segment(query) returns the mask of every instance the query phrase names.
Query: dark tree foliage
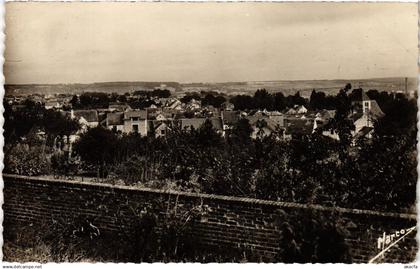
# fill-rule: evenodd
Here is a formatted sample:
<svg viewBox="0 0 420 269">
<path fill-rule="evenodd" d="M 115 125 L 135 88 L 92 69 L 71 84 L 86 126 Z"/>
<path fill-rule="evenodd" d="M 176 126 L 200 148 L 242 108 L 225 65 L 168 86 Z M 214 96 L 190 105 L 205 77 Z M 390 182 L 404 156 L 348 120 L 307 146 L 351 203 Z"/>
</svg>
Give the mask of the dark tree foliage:
<svg viewBox="0 0 420 269">
<path fill-rule="evenodd" d="M 119 95 L 118 94 L 117 100 L 118 102 L 122 102 L 123 103 L 127 102 L 127 97 L 123 94 Z"/>
<path fill-rule="evenodd" d="M 133 92 L 132 95 L 136 96 L 145 97 L 149 98 L 150 96 L 150 94 L 151 92 L 147 90 L 137 90 Z"/>
<path fill-rule="evenodd" d="M 325 109 L 330 110 L 335 110 L 337 106 L 337 104 L 336 97 L 331 95 L 327 95 L 323 92 L 316 92 L 314 89 L 311 94 L 309 104 L 309 108 L 312 110 L 321 110 Z"/>
<path fill-rule="evenodd" d="M 109 104 L 110 101 L 108 96 L 106 93 L 96 92 L 87 92 L 80 95 L 78 103 L 72 104 L 75 109 L 89 109 L 102 108 L 106 108 L 110 105 Z"/>
<path fill-rule="evenodd" d="M 270 111 L 274 110 L 274 97 L 270 94 L 264 89 L 260 89 L 255 92 L 253 99 L 254 104 L 254 108 L 259 109 L 266 109 Z"/>
<path fill-rule="evenodd" d="M 230 101 L 234 106 L 235 110 L 248 110 L 257 109 L 271 111 L 281 111 L 286 108 L 290 108 L 299 105 L 307 105 L 307 101 L 305 98 L 301 97 L 299 91 L 294 95 L 290 95 L 286 97 L 280 92 L 272 94 L 268 93 L 266 89 L 260 89 L 255 92 L 254 96 L 244 95 L 237 95 L 231 98 Z"/>
<path fill-rule="evenodd" d="M 336 112 L 334 117 L 325 128 L 333 131 L 337 133 L 339 137 L 340 144 L 339 145 L 339 156 L 341 161 L 345 161 L 348 155 L 348 151 L 352 140 L 352 131 L 355 128 L 353 123 L 349 117 L 352 108 L 351 103 L 351 97 L 349 97 L 347 93 L 351 88 L 351 84 L 347 84 L 344 88 L 340 90 L 336 97 Z"/>
<path fill-rule="evenodd" d="M 399 94 L 393 98 L 391 103 L 386 106 L 384 110 L 385 116 L 379 119 L 375 124 L 375 130 L 378 135 L 387 136 L 393 135 L 394 136 L 398 135 L 411 134 L 416 131 L 416 123 L 417 119 L 416 112 L 417 114 L 416 100 L 413 99 L 409 100 L 404 96 Z"/>
<path fill-rule="evenodd" d="M 225 97 L 224 97 L 220 95 L 214 96 L 215 95 L 208 93 L 210 94 L 206 94 L 202 101 L 202 105 L 204 106 L 208 106 L 210 105 L 217 108 L 220 108 L 222 104 L 226 101 Z"/>
<path fill-rule="evenodd" d="M 78 122 L 69 118 L 69 117 L 57 111 L 51 110 L 47 110 L 41 105 L 27 99 L 23 104 L 23 108 L 19 110 L 13 111 L 11 106 L 6 103 L 4 103 L 5 112 L 4 113 L 5 120 L 4 129 L 4 136 L 7 144 L 12 144 L 21 138 L 27 136 L 35 127 L 45 131 L 47 135 L 47 144 L 51 144 L 53 138 L 57 136 L 69 135 L 74 133 L 78 130 L 79 126 Z"/>
<path fill-rule="evenodd" d="M 152 105 L 156 105 L 156 103 L 152 100 L 148 98 L 140 97 L 132 99 L 128 102 L 128 103 L 132 109 L 144 109 L 149 107 Z"/>
<path fill-rule="evenodd" d="M 156 89 L 152 91 L 150 95 L 153 96 L 160 98 L 169 98 L 171 96 L 171 92 L 169 90 L 165 89 Z"/>
<path fill-rule="evenodd" d="M 98 175 L 103 178 L 106 174 L 105 170 L 106 166 L 111 164 L 114 160 L 114 155 L 116 151 L 118 143 L 117 137 L 112 131 L 105 129 L 101 127 L 90 128 L 85 134 L 82 134 L 79 140 L 75 143 L 74 148 L 75 153 L 79 155 L 82 159 L 84 161 L 89 164 L 96 165 L 98 168 Z"/>
<path fill-rule="evenodd" d="M 59 112 L 52 110 L 46 110 L 43 115 L 42 126 L 44 126 L 45 132 L 49 135 L 53 137 L 66 135 L 67 136 L 76 132 L 80 127 L 79 123 L 75 120 L 70 118 L 68 115 L 66 116 Z"/>
<path fill-rule="evenodd" d="M 197 144 L 204 147 L 217 147 L 222 144 L 222 139 L 220 135 L 216 132 L 210 120 L 207 119 L 203 124 L 197 131 Z"/>
<path fill-rule="evenodd" d="M 73 95 L 72 99 L 70 101 L 71 106 L 72 104 L 72 108 L 76 109 L 81 107 L 80 102 L 80 100 L 78 96 L 77 95 Z"/>
<path fill-rule="evenodd" d="M 180 99 L 181 102 L 187 104 L 185 103 L 189 103 L 192 99 L 198 100 L 197 101 L 201 100 L 201 95 L 199 93 L 195 92 L 190 92 L 192 93 L 188 93 Z"/>
<path fill-rule="evenodd" d="M 230 102 L 234 105 L 234 109 L 237 110 L 247 110 L 252 109 L 254 108 L 253 97 L 246 95 L 236 95 L 230 99 Z"/>
<path fill-rule="evenodd" d="M 286 109 L 286 100 L 284 94 L 280 92 L 274 94 L 274 110 L 280 111 L 284 111 L 282 110 Z"/>
<path fill-rule="evenodd" d="M 286 98 L 286 102 L 288 105 L 288 107 L 292 107 L 296 105 L 307 105 L 307 100 L 304 98 L 300 96 L 300 92 L 298 91 L 294 94 L 296 95 L 290 95 Z"/>
<path fill-rule="evenodd" d="M 242 118 L 233 126 L 233 129 L 231 130 L 229 138 L 232 143 L 242 144 L 246 144 L 250 142 L 251 140 L 250 134 L 251 135 L 253 130 L 250 124 L 248 119 Z"/>
</svg>

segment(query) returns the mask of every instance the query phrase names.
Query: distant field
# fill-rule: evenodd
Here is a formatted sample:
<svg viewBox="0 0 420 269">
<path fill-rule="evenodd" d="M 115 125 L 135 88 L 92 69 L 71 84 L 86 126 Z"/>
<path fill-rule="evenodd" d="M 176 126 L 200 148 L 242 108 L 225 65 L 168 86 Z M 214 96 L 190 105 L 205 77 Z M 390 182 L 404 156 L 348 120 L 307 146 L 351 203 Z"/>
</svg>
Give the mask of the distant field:
<svg viewBox="0 0 420 269">
<path fill-rule="evenodd" d="M 282 92 L 286 95 L 295 94 L 298 90 L 302 96 L 309 97 L 313 89 L 325 92 L 328 94 L 335 94 L 348 83 L 351 83 L 354 89 L 360 87 L 366 90 L 375 89 L 379 91 L 394 91 L 405 90 L 405 78 L 379 78 L 377 79 L 349 80 L 313 80 L 291 81 L 274 81 L 252 82 L 226 83 L 200 84 L 182 85 L 185 91 L 216 90 L 229 94 L 253 94 L 258 89 L 264 88 L 270 92 Z M 417 87 L 417 82 L 416 78 L 408 78 L 408 91 L 416 91 Z"/>
<path fill-rule="evenodd" d="M 160 86 L 162 84 L 166 85 L 166 87 L 176 89 L 181 89 L 180 84 L 175 82 L 104 82 L 102 83 L 78 84 L 33 84 L 11 85 L 5 85 L 6 95 L 23 95 L 35 93 L 42 94 L 52 94 L 69 93 L 73 94 L 87 92 L 93 92 L 120 93 L 131 92 L 139 90 L 146 90 L 153 89 Z"/>
<path fill-rule="evenodd" d="M 24 85 L 5 85 L 7 95 L 24 95 L 34 93 L 46 94 L 65 93 L 100 92 L 115 93 L 131 92 L 137 90 L 149 90 L 164 84 L 172 89 L 178 94 L 194 91 L 217 91 L 228 95 L 243 94 L 252 94 L 258 89 L 264 88 L 270 92 L 282 92 L 286 95 L 295 94 L 298 90 L 302 96 L 309 97 L 312 90 L 322 91 L 328 94 L 335 94 L 347 83 L 351 83 L 354 89 L 360 87 L 366 90 L 375 89 L 379 91 L 405 91 L 405 78 L 377 78 L 375 79 L 347 80 L 312 80 L 290 81 L 272 81 L 250 82 L 207 83 L 198 83 L 182 84 L 175 82 L 110 82 L 86 84 L 48 84 L 42 85 L 38 84 Z M 417 87 L 417 82 L 416 78 L 408 78 L 408 91 L 416 91 Z"/>
</svg>

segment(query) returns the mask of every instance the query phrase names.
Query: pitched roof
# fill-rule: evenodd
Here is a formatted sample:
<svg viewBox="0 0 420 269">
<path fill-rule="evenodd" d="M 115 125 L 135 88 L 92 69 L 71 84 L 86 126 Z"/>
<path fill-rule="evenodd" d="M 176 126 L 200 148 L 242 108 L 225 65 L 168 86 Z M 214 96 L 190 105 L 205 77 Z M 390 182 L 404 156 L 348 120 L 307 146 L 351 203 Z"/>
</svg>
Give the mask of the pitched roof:
<svg viewBox="0 0 420 269">
<path fill-rule="evenodd" d="M 77 118 L 82 118 L 82 117 L 88 122 L 97 122 L 99 121 L 98 116 L 98 114 L 96 110 L 75 110 L 74 112 L 73 110 L 73 115 Z"/>
<path fill-rule="evenodd" d="M 113 102 L 111 104 L 110 102 L 108 108 L 111 109 L 120 110 L 122 111 L 126 109 L 129 109 L 130 107 L 127 103 L 123 103 Z"/>
<path fill-rule="evenodd" d="M 324 120 L 328 120 L 332 118 L 334 118 L 335 114 L 335 110 L 328 110 L 324 109 L 319 111 L 316 113 L 316 116 L 323 119 Z"/>
<path fill-rule="evenodd" d="M 385 114 L 381 109 L 376 101 L 377 100 L 372 100 L 371 103 L 371 107 L 370 112 L 371 116 L 376 117 L 374 118 L 379 118 L 384 116 Z"/>
<path fill-rule="evenodd" d="M 269 120 L 282 127 L 284 126 L 284 116 L 280 114 L 280 115 L 269 116 Z"/>
<path fill-rule="evenodd" d="M 288 119 L 285 123 L 286 131 L 287 133 L 292 134 L 311 134 L 313 130 L 313 119 Z"/>
<path fill-rule="evenodd" d="M 239 121 L 239 114 L 235 111 L 222 111 L 223 122 L 224 124 L 233 125 L 237 122 Z"/>
<path fill-rule="evenodd" d="M 192 127 L 195 129 L 199 129 L 203 123 L 208 119 L 204 118 L 183 118 L 185 119 L 180 119 L 181 123 L 181 127 L 182 129 L 186 128 L 189 129 Z M 211 122 L 215 130 L 222 130 L 222 126 L 221 119 L 219 118 L 208 118 Z"/>
<path fill-rule="evenodd" d="M 288 110 L 287 110 L 286 114 L 291 115 L 292 114 L 296 114 L 297 112 L 295 109 L 291 108 Z"/>
<path fill-rule="evenodd" d="M 164 122 L 157 121 L 156 124 L 155 126 L 154 124 L 154 127 L 155 131 L 161 129 L 166 129 L 168 128 L 168 124 L 167 124 Z M 155 125 L 155 122 L 154 123 Z"/>
<path fill-rule="evenodd" d="M 282 121 L 277 121 L 272 118 L 268 118 L 270 119 L 266 119 L 267 125 L 268 128 L 274 131 L 275 129 L 276 131 L 277 127 L 284 127 L 284 123 L 283 119 Z"/>
<path fill-rule="evenodd" d="M 212 125 L 215 130 L 221 130 L 223 129 L 222 124 L 222 122 L 220 118 L 219 118 L 213 117 L 215 118 L 209 118 L 210 122 L 211 120 Z"/>
<path fill-rule="evenodd" d="M 114 125 L 123 125 L 124 123 L 123 118 L 124 120 L 124 113 L 122 112 L 116 112 L 114 113 L 108 113 L 106 118 L 107 126 Z"/>
<path fill-rule="evenodd" d="M 128 111 L 124 112 L 124 120 L 127 120 L 134 117 L 137 117 L 141 119 L 146 119 L 147 117 L 147 111 L 145 110 L 130 110 L 132 111 Z"/>
<path fill-rule="evenodd" d="M 365 126 L 361 128 L 359 132 L 355 135 L 355 139 L 362 138 L 360 137 L 364 137 L 372 131 L 373 131 L 374 128 L 372 127 Z"/>
<path fill-rule="evenodd" d="M 276 127 L 282 127 L 284 126 L 284 122 L 283 117 L 276 117 L 270 118 L 266 116 L 247 116 L 246 119 L 248 119 L 250 125 L 254 127 L 257 125 L 258 121 L 265 121 L 267 125 L 265 126 L 272 131 L 274 131 L 278 128 Z"/>
</svg>

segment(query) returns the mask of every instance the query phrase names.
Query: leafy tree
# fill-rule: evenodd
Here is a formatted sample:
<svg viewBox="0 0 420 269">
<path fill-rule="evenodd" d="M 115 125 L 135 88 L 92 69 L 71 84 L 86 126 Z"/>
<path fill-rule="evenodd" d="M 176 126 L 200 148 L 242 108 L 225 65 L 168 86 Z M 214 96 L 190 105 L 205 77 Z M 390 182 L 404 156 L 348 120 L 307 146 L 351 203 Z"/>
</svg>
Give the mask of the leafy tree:
<svg viewBox="0 0 420 269">
<path fill-rule="evenodd" d="M 356 161 L 353 165 L 358 173 L 355 175 L 347 172 L 348 176 L 352 176 L 361 183 L 353 184 L 357 186 L 363 186 L 361 190 L 356 190 L 358 194 L 357 198 L 352 201 L 356 207 L 383 210 L 400 211 L 411 207 L 415 203 L 416 197 L 416 191 L 417 175 L 416 168 L 417 164 L 416 159 L 416 144 L 409 134 L 398 136 L 385 136 L 375 135 L 372 141 L 362 141 L 360 145 L 361 150 Z"/>
<path fill-rule="evenodd" d="M 317 92 L 314 90 L 313 90 L 310 97 L 309 107 L 313 110 L 318 110 L 325 109 L 326 107 L 326 96 L 324 92 Z"/>
<path fill-rule="evenodd" d="M 71 98 L 70 104 L 71 104 L 73 109 L 77 109 L 81 107 L 80 102 L 80 100 L 78 96 L 77 95 L 73 95 L 72 100 Z"/>
<path fill-rule="evenodd" d="M 281 111 L 285 109 L 286 109 L 286 101 L 284 96 L 283 93 L 279 92 L 274 94 L 274 110 Z"/>
<path fill-rule="evenodd" d="M 254 102 L 253 101 L 253 97 L 246 95 L 236 95 L 230 99 L 230 102 L 234 105 L 234 109 L 237 110 L 247 110 L 255 108 Z"/>
<path fill-rule="evenodd" d="M 234 143 L 243 144 L 249 143 L 251 140 L 250 135 L 252 134 L 253 130 L 250 124 L 248 119 L 242 118 L 237 121 L 237 122 L 233 127 L 229 137 Z"/>
<path fill-rule="evenodd" d="M 306 99 L 300 96 L 300 92 L 298 91 L 294 94 L 296 95 L 289 96 L 287 97 L 288 103 L 288 107 L 292 107 L 296 105 L 302 105 L 306 106 L 307 104 L 307 103 Z"/>
<path fill-rule="evenodd" d="M 190 92 L 192 93 L 189 93 L 184 96 L 180 99 L 181 102 L 187 104 L 185 103 L 189 103 L 192 99 L 198 100 L 197 101 L 201 100 L 201 97 L 199 93 L 195 92 Z"/>
<path fill-rule="evenodd" d="M 169 90 L 165 89 L 156 89 L 152 91 L 151 96 L 154 96 L 160 98 L 169 98 L 171 96 L 171 92 Z"/>
<path fill-rule="evenodd" d="M 108 96 L 106 93 L 96 92 L 85 92 L 80 95 L 79 100 L 80 107 L 78 108 L 87 109 L 102 108 L 106 108 L 110 105 L 109 104 L 110 101 Z"/>
<path fill-rule="evenodd" d="M 393 99 L 392 103 L 387 106 L 385 111 L 385 115 L 376 122 L 375 123 L 375 132 L 379 135 L 404 135 L 408 133 L 416 132 L 416 125 L 417 119 L 416 115 L 417 111 L 415 100 L 409 100 L 403 95 L 396 95 Z"/>
<path fill-rule="evenodd" d="M 126 95 L 122 94 L 120 95 L 118 95 L 117 100 L 118 102 L 122 102 L 123 103 L 127 102 L 127 98 Z"/>
<path fill-rule="evenodd" d="M 200 145 L 206 147 L 216 147 L 220 145 L 221 145 L 222 141 L 221 136 L 217 133 L 209 119 L 206 119 L 206 121 L 200 127 L 197 131 L 197 139 L 198 145 Z"/>
<path fill-rule="evenodd" d="M 337 106 L 336 112 L 334 117 L 328 124 L 325 128 L 334 131 L 338 134 L 340 142 L 339 148 L 339 152 L 340 160 L 343 162 L 348 154 L 349 147 L 352 141 L 352 131 L 355 128 L 353 122 L 349 118 L 351 111 L 351 100 L 347 94 L 347 93 L 351 88 L 351 84 L 347 84 L 343 89 L 341 89 L 336 98 Z"/>
<path fill-rule="evenodd" d="M 50 139 L 57 136 L 68 136 L 75 133 L 80 128 L 80 124 L 76 120 L 69 117 L 57 111 L 50 110 L 46 110 L 44 113 L 43 120 L 41 124 L 44 128 L 46 132 Z"/>
<path fill-rule="evenodd" d="M 98 126 L 94 128 L 90 129 L 85 133 L 81 135 L 79 140 L 75 143 L 74 148 L 74 152 L 80 156 L 83 161 L 89 164 L 95 165 L 98 169 L 98 177 L 105 177 L 106 173 L 105 169 L 107 165 L 110 165 L 114 160 L 114 155 L 116 151 L 117 143 L 117 136 L 111 131 Z"/>
<path fill-rule="evenodd" d="M 261 89 L 256 91 L 253 98 L 254 106 L 255 108 L 260 109 L 265 109 L 270 110 L 270 111 L 274 109 L 274 99 L 272 95 L 268 93 L 265 89 Z"/>
<path fill-rule="evenodd" d="M 220 108 L 221 106 L 226 100 L 223 96 L 219 95 L 215 96 L 212 94 L 206 94 L 202 101 L 202 105 L 205 106 L 210 106 L 210 105 L 217 108 Z"/>
</svg>

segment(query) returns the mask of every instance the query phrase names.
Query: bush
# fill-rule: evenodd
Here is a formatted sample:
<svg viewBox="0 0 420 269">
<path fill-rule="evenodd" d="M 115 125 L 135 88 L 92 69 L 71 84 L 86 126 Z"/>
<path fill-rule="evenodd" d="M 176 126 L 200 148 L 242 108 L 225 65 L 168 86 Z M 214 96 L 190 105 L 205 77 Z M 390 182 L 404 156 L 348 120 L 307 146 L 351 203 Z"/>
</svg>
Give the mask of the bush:
<svg viewBox="0 0 420 269">
<path fill-rule="evenodd" d="M 351 263 L 351 259 L 348 246 L 345 241 L 345 237 L 347 230 L 341 222 L 338 216 L 333 217 L 318 213 L 313 212 L 302 216 L 302 212 L 293 215 L 284 213 L 279 209 L 279 218 L 277 221 L 281 223 L 281 232 L 279 240 L 280 244 L 280 250 L 276 258 L 278 262 L 291 263 Z"/>
<path fill-rule="evenodd" d="M 74 159 L 69 157 L 67 153 L 60 152 L 56 152 L 52 154 L 51 159 L 51 166 L 53 171 L 55 175 L 65 175 L 63 176 L 72 175 L 76 175 L 79 171 L 79 163 L 78 161 Z"/>
<path fill-rule="evenodd" d="M 27 144 L 23 144 L 19 143 L 12 147 L 9 151 L 5 158 L 5 172 L 14 174 L 31 176 L 35 176 L 47 174 L 51 173 L 51 165 L 50 160 L 46 157 L 47 146 L 30 146 Z"/>
</svg>

